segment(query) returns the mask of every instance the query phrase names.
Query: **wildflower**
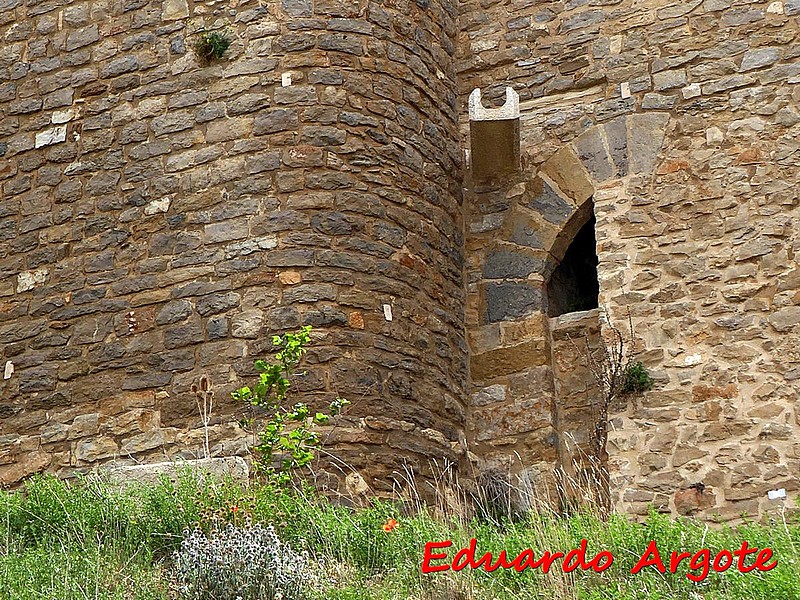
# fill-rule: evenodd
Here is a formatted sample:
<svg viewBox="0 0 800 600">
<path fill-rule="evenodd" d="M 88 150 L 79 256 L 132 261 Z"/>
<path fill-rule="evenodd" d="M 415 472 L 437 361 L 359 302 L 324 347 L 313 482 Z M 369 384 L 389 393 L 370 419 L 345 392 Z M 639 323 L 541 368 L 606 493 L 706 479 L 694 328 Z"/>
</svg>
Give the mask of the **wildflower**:
<svg viewBox="0 0 800 600">
<path fill-rule="evenodd" d="M 230 508 L 231 512 L 235 514 L 234 515 L 239 511 L 239 507 L 236 505 L 232 505 Z"/>
<path fill-rule="evenodd" d="M 387 522 L 382 525 L 382 528 L 384 532 L 390 532 L 397 527 L 398 523 L 395 519 L 388 519 Z"/>
</svg>

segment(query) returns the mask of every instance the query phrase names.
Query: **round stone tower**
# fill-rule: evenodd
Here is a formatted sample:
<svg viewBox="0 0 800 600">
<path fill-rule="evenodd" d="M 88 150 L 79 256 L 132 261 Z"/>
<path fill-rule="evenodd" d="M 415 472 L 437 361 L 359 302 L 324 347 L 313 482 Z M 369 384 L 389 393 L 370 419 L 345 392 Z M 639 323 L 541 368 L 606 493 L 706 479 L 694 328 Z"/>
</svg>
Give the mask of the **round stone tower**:
<svg viewBox="0 0 800 600">
<path fill-rule="evenodd" d="M 455 0 L 285 0 L 281 3 L 148 0 L 47 3 L 11 0 L 0 15 L 0 32 L 7 45 L 0 66 L 0 272 L 0 353 L 5 377 L 0 383 L 0 483 L 13 484 L 31 472 L 85 469 L 107 460 L 144 461 L 199 454 L 203 432 L 191 386 L 203 373 L 211 377 L 216 395 L 211 424 L 212 454 L 244 453 L 247 436 L 234 424 L 241 413 L 229 392 L 253 379 L 252 361 L 271 353 L 271 335 L 312 324 L 314 341 L 296 391 L 308 402 L 322 406 L 339 394 L 353 403 L 327 437 L 337 459 L 322 471 L 359 472 L 374 492 L 385 492 L 412 472 L 426 476 L 434 459 L 456 461 L 463 448 L 463 398 L 466 376 L 460 175 L 454 60 Z M 232 41 L 222 58 L 204 64 L 193 49 L 204 32 L 214 31 Z"/>
</svg>

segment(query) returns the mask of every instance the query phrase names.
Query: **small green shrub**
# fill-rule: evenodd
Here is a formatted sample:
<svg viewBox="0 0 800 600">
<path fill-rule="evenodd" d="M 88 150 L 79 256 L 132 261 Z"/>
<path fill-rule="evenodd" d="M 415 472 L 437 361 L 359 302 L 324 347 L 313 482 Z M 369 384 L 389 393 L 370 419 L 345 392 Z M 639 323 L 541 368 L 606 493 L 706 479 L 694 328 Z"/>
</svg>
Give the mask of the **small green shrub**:
<svg viewBox="0 0 800 600">
<path fill-rule="evenodd" d="M 311 343 L 311 326 L 305 326 L 296 332 L 273 336 L 273 346 L 279 350 L 274 355 L 275 363 L 256 360 L 254 365 L 259 374 L 259 382 L 252 388 L 245 386 L 231 393 L 234 399 L 251 407 L 264 409 L 268 412 L 262 427 L 258 432 L 259 442 L 255 447 L 259 460 L 256 465 L 273 483 L 284 484 L 289 481 L 291 471 L 309 464 L 314 458 L 314 449 L 321 446 L 321 439 L 313 427 L 325 424 L 349 402 L 342 398 L 336 398 L 329 406 L 331 414 L 311 411 L 307 404 L 300 402 L 294 404 L 289 408 L 285 408 L 292 377 L 297 367 L 307 351 L 306 346 Z M 255 415 L 251 413 L 250 417 L 244 420 L 243 425 L 253 427 L 256 423 Z"/>
<path fill-rule="evenodd" d="M 193 48 L 201 63 L 207 64 L 216 59 L 221 59 L 224 54 L 231 44 L 231 40 L 226 32 L 210 31 L 206 31 L 200 33 L 194 43 Z"/>
<path fill-rule="evenodd" d="M 642 393 L 651 389 L 654 385 L 654 381 L 641 361 L 629 363 L 624 372 L 624 378 L 621 387 L 621 393 Z"/>
</svg>

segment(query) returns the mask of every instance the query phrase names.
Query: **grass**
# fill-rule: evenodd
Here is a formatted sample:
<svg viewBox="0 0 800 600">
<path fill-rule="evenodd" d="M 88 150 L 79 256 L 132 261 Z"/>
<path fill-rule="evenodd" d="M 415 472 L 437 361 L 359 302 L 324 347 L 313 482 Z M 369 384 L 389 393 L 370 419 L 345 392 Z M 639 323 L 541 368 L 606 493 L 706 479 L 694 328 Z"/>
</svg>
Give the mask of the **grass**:
<svg viewBox="0 0 800 600">
<path fill-rule="evenodd" d="M 532 514 L 522 519 L 497 523 L 418 510 L 412 515 L 390 502 L 375 502 L 368 508 L 353 510 L 331 504 L 310 493 L 279 492 L 267 486 L 251 485 L 248 489 L 233 483 L 199 482 L 187 476 L 175 484 L 166 481 L 154 486 L 128 486 L 123 492 L 99 480 L 84 479 L 66 483 L 47 476 L 30 479 L 24 491 L 0 492 L 0 600 L 128 599 L 149 600 L 177 598 L 170 590 L 171 554 L 179 546 L 184 529 L 198 525 L 208 529 L 216 522 L 250 520 L 274 524 L 282 539 L 320 559 L 324 572 L 311 600 L 462 600 L 571 598 L 591 600 L 700 599 L 800 599 L 800 525 L 746 523 L 736 528 L 709 528 L 701 523 L 652 513 L 644 524 L 636 524 L 617 514 L 604 522 L 587 513 L 565 517 Z M 506 550 L 510 558 L 529 546 L 538 557 L 546 550 L 568 551 L 587 538 L 590 557 L 603 548 L 612 552 L 615 563 L 603 573 L 579 570 L 564 574 L 557 563 L 549 573 L 500 569 L 489 574 L 481 570 L 448 571 L 423 575 L 420 570 L 426 541 L 454 540 L 448 558 L 476 537 L 478 552 Z M 634 576 L 629 571 L 653 539 L 668 563 L 670 551 L 735 550 L 746 539 L 751 546 L 772 548 L 779 565 L 769 572 L 712 572 L 700 584 L 687 579 L 688 560 L 675 575 L 648 567 Z M 400 525 L 387 533 L 381 526 L 393 517 Z"/>
</svg>

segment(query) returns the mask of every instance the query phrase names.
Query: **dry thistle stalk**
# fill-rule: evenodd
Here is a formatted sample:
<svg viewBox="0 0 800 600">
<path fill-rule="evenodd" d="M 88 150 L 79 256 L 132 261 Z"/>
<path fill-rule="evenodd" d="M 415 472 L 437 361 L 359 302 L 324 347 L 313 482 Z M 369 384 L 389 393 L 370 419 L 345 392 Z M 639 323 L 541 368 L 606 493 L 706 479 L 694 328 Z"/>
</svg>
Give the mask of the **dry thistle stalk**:
<svg viewBox="0 0 800 600">
<path fill-rule="evenodd" d="M 599 399 L 593 407 L 595 411 L 589 459 L 592 473 L 587 475 L 598 482 L 603 508 L 608 508 L 608 474 L 605 468 L 609 421 L 608 416 L 610 406 L 613 400 L 624 393 L 628 372 L 634 363 L 635 339 L 631 313 L 628 307 L 628 336 L 610 321 L 607 310 L 600 308 L 600 332 L 596 344 L 586 332 L 582 338 L 583 349 L 579 347 L 571 337 L 568 338 L 574 349 L 584 357 L 587 366 L 599 389 L 600 394 Z"/>
<path fill-rule="evenodd" d="M 207 374 L 203 374 L 199 380 L 199 384 L 192 384 L 191 389 L 195 396 L 197 406 L 204 429 L 204 455 L 206 459 L 210 458 L 209 432 L 209 428 L 213 406 L 213 399 L 214 395 L 211 379 Z"/>
</svg>

